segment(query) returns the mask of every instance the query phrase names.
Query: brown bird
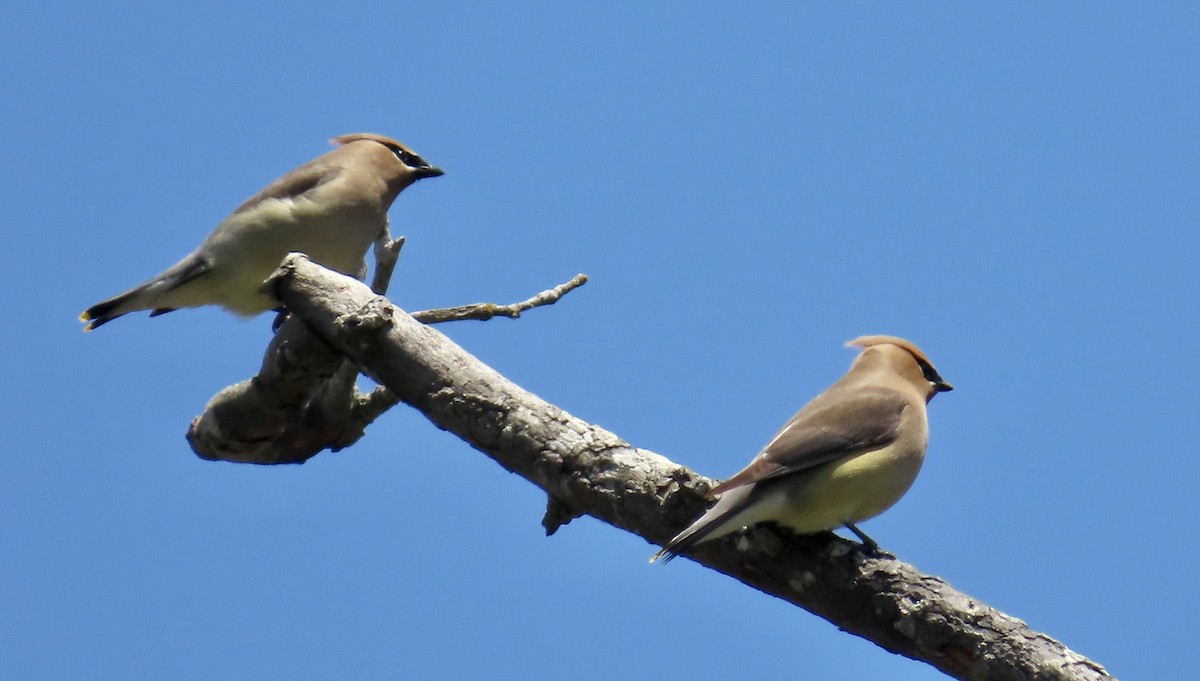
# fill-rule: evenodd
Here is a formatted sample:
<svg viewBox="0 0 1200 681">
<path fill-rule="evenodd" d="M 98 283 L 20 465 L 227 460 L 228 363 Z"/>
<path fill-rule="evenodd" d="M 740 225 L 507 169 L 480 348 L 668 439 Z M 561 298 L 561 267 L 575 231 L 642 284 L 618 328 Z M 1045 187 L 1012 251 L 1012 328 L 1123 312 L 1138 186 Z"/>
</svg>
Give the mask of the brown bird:
<svg viewBox="0 0 1200 681">
<path fill-rule="evenodd" d="M 337 148 L 285 174 L 235 209 L 195 251 L 151 280 L 85 310 L 80 317 L 90 331 L 119 316 L 139 310 L 151 310 L 152 317 L 180 308 L 215 304 L 246 317 L 277 307 L 279 303 L 260 290 L 265 279 L 277 268 L 288 252 L 302 252 L 326 267 L 357 277 L 365 272 L 365 254 L 386 227 L 388 209 L 401 191 L 417 180 L 444 174 L 398 141 L 379 134 L 359 133 L 334 138 Z"/>
<path fill-rule="evenodd" d="M 952 390 L 952 386 L 942 379 L 927 356 L 911 342 L 894 336 L 872 335 L 848 341 L 847 346 L 863 348 L 845 375 L 801 409 L 745 468 L 710 491 L 709 496 L 721 498 L 650 560 L 670 559 L 700 544 L 758 523 L 771 521 L 800 533 L 812 533 L 845 527 L 858 536 L 868 550 L 876 550 L 876 543 L 856 527 L 856 523 L 876 516 L 894 505 L 912 485 L 920 469 L 928 443 L 927 403 L 939 392 Z"/>
</svg>

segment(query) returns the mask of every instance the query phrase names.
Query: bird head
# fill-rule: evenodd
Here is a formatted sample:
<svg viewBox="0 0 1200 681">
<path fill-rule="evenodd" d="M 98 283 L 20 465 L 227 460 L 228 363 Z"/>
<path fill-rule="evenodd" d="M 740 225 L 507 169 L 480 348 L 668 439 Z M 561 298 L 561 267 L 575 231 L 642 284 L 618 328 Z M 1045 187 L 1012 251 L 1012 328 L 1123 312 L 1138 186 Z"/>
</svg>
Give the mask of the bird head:
<svg viewBox="0 0 1200 681">
<path fill-rule="evenodd" d="M 856 338 L 846 343 L 846 347 L 857 347 L 863 349 L 864 355 L 873 348 L 880 348 L 889 347 L 894 349 L 889 351 L 904 358 L 904 362 L 911 362 L 920 372 L 922 378 L 928 385 L 928 391 L 926 395 L 926 401 L 931 400 L 934 395 L 940 392 L 947 392 L 953 390 L 953 386 L 942 378 L 934 367 L 931 361 L 920 348 L 910 341 L 899 337 L 884 335 L 869 335 Z"/>
<path fill-rule="evenodd" d="M 399 141 L 382 135 L 370 133 L 356 133 L 333 138 L 332 143 L 341 146 L 363 142 L 370 144 L 363 145 L 365 152 L 372 154 L 372 159 L 377 168 L 387 179 L 389 185 L 397 192 L 420 179 L 444 175 L 444 170 L 432 165 Z"/>
</svg>

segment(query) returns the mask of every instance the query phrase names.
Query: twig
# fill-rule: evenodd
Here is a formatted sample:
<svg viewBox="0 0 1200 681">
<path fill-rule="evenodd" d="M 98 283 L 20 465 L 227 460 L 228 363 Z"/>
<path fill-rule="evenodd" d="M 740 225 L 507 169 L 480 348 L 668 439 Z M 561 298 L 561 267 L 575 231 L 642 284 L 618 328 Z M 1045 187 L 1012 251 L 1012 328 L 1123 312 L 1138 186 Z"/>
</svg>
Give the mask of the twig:
<svg viewBox="0 0 1200 681">
<path fill-rule="evenodd" d="M 522 312 L 537 307 L 554 304 L 566 294 L 586 283 L 589 279 L 583 274 L 579 274 L 570 280 L 551 289 L 545 290 L 522 302 L 506 305 L 499 305 L 492 303 L 479 303 L 468 305 L 419 311 L 411 313 L 412 317 L 425 324 L 434 324 L 453 321 L 472 320 L 485 321 L 497 316 L 512 318 L 519 318 Z"/>
<path fill-rule="evenodd" d="M 375 242 L 373 251 L 375 262 L 375 269 L 371 286 L 372 290 L 380 295 L 386 295 L 400 252 L 406 241 L 406 237 L 402 235 L 393 240 L 390 235 L 389 228 L 387 224 Z"/>
</svg>

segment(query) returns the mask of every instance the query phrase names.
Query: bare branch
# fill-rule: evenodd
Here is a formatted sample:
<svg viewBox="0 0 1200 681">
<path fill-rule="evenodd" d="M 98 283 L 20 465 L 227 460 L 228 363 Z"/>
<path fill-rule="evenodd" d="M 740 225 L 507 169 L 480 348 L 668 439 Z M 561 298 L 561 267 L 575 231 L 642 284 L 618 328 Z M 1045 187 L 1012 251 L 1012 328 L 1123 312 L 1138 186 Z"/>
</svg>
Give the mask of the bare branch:
<svg viewBox="0 0 1200 681">
<path fill-rule="evenodd" d="M 277 296 L 314 330 L 402 400 L 508 469 L 525 477 L 549 494 L 548 530 L 583 512 L 661 545 L 702 511 L 711 481 L 650 451 L 634 448 L 610 432 L 580 420 L 520 388 L 433 329 L 418 322 L 359 282 L 321 268 L 293 253 L 270 281 Z M 892 557 L 862 554 L 854 544 L 828 533 L 800 536 L 765 526 L 700 546 L 689 558 L 764 592 L 796 604 L 892 652 L 926 662 L 956 678 L 978 680 L 1110 679 L 1103 667 L 1080 656 L 1053 639 Z"/>
<path fill-rule="evenodd" d="M 359 394 L 355 403 L 352 408 L 357 419 L 362 422 L 364 426 L 372 422 L 386 411 L 400 402 L 399 398 L 391 391 L 383 386 L 377 386 L 370 394 Z"/>
<path fill-rule="evenodd" d="M 406 239 L 403 235 L 395 239 L 391 239 L 389 228 L 386 224 L 374 245 L 375 271 L 372 280 L 371 290 L 381 295 L 386 295 L 401 250 L 405 243 Z"/>
<path fill-rule="evenodd" d="M 187 436 L 193 450 L 204 459 L 263 464 L 300 464 L 326 449 L 337 451 L 351 445 L 364 435 L 366 427 L 400 400 L 385 387 L 380 387 L 366 395 L 357 390 L 358 366 L 330 348 L 293 315 L 286 316 L 266 351 L 259 373 L 255 377 L 220 391 L 190 425 Z M 425 314 L 439 321 L 486 318 L 479 311 L 490 307 L 500 311 L 489 316 L 518 316 L 521 311 L 555 303 L 562 296 L 587 281 L 582 273 L 568 282 L 516 304 L 505 306 L 486 304 L 430 311 Z M 387 288 L 405 238 L 391 239 L 386 228 L 375 243 L 376 267 L 371 287 L 381 295 Z"/>
<path fill-rule="evenodd" d="M 410 315 L 425 324 L 434 324 L 453 321 L 472 320 L 486 321 L 498 316 L 518 318 L 522 312 L 537 307 L 554 304 L 563 296 L 587 282 L 587 275 L 579 274 L 570 280 L 551 289 L 546 290 L 524 301 L 508 305 L 499 305 L 492 303 L 479 303 L 457 307 L 418 311 Z"/>
</svg>

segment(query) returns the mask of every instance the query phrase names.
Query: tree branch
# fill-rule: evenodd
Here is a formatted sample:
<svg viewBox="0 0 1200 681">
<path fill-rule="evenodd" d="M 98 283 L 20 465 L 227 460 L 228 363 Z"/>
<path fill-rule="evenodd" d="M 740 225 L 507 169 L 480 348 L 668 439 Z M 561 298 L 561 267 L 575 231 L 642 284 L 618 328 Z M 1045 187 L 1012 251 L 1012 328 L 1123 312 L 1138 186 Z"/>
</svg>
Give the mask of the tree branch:
<svg viewBox="0 0 1200 681">
<path fill-rule="evenodd" d="M 262 464 L 300 464 L 324 450 L 338 451 L 359 441 L 369 424 L 400 401 L 395 394 L 382 385 L 366 395 L 357 389 L 358 367 L 306 328 L 304 322 L 291 313 L 284 318 L 265 353 L 257 376 L 221 390 L 191 423 L 186 436 L 194 452 L 203 459 Z M 504 305 L 485 303 L 421 312 L 429 323 L 470 319 L 486 320 L 496 316 L 518 317 L 522 311 L 555 303 L 564 295 L 587 282 L 583 273 L 567 282 L 516 304 Z M 405 238 L 391 239 L 386 228 L 375 243 L 375 268 L 372 287 L 379 295 L 385 293 Z"/>
<path fill-rule="evenodd" d="M 292 253 L 268 283 L 277 297 L 338 351 L 353 359 L 368 375 L 434 422 L 548 493 L 550 501 L 545 523 L 549 532 L 583 512 L 661 545 L 702 511 L 711 481 L 652 452 L 633 447 L 610 432 L 582 421 L 517 386 L 436 331 L 417 321 L 359 282 L 316 266 L 303 256 Z M 753 587 L 802 607 L 890 651 L 927 663 L 958 679 L 1015 681 L 1029 679 L 1109 679 L 1105 670 L 1051 638 L 892 557 L 863 554 L 856 545 L 829 533 L 802 536 L 762 526 L 700 546 L 689 558 Z"/>
<path fill-rule="evenodd" d="M 424 324 L 431 324 L 472 319 L 483 321 L 499 316 L 518 318 L 522 312 L 536 307 L 554 304 L 563 296 L 587 282 L 586 274 L 578 274 L 568 282 L 542 292 L 522 302 L 509 305 L 499 305 L 492 303 L 481 303 L 457 307 L 413 312 L 411 316 Z"/>
</svg>

